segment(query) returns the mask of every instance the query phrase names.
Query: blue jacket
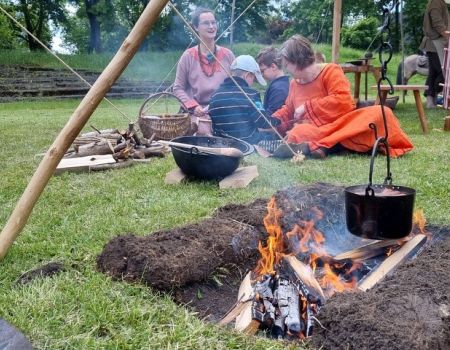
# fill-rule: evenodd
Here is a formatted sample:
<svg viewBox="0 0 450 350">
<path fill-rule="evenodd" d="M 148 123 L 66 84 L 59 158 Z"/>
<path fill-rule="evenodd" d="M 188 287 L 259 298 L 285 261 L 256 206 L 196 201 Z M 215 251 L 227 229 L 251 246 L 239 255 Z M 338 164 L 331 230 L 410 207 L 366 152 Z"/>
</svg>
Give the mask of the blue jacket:
<svg viewBox="0 0 450 350">
<path fill-rule="evenodd" d="M 271 115 L 283 106 L 288 95 L 289 89 L 289 76 L 282 76 L 272 81 L 267 89 L 265 93 L 264 100 L 264 108 L 267 114 Z"/>
<path fill-rule="evenodd" d="M 212 127 L 214 135 L 220 136 L 226 134 L 253 144 L 257 143 L 260 139 L 260 134 L 257 128 L 265 128 L 269 127 L 265 119 L 261 116 L 261 112 L 265 114 L 261 101 L 259 92 L 249 87 L 245 80 L 239 77 L 233 77 L 246 94 L 254 102 L 258 109 L 256 109 L 230 78 L 226 78 L 215 93 L 212 95 L 209 106 L 209 112 L 212 122 Z"/>
</svg>

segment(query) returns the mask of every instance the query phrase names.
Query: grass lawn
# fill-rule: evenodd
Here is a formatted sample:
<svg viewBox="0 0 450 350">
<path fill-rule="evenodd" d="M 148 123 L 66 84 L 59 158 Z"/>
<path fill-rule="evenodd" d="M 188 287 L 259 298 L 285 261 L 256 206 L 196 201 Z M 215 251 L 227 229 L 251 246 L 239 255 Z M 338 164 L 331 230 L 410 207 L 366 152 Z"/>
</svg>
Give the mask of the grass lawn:
<svg viewBox="0 0 450 350">
<path fill-rule="evenodd" d="M 112 280 L 95 270 L 95 260 L 105 243 L 117 235 L 128 232 L 144 235 L 159 230 L 194 222 L 210 215 L 214 209 L 227 203 L 248 202 L 259 197 L 267 197 L 283 187 L 320 181 L 346 185 L 365 184 L 368 180 L 369 157 L 355 155 L 330 158 L 324 161 L 307 161 L 299 166 L 286 161 L 263 159 L 254 154 L 245 160 L 245 164 L 257 164 L 261 176 L 245 190 L 220 190 L 215 182 L 200 182 L 177 186 L 164 185 L 164 175 L 176 166 L 170 155 L 151 164 L 113 171 L 64 175 L 52 178 L 38 202 L 28 223 L 1 264 L 0 287 L 0 316 L 20 328 L 38 349 L 172 349 L 187 348 L 210 349 L 284 349 L 286 345 L 280 342 L 245 336 L 200 321 L 193 313 L 171 301 L 169 297 L 142 286 Z M 47 149 L 76 107 L 79 101 L 8 102 L 0 106 L 1 167 L 0 172 L 0 227 L 4 226 L 12 210 L 41 159 L 38 155 Z M 445 110 L 427 111 L 430 128 L 430 135 L 422 135 L 413 101 L 410 95 L 406 104 L 399 103 L 396 113 L 416 147 L 410 154 L 391 162 L 394 184 L 412 187 L 417 190 L 416 208 L 422 208 L 430 224 L 450 225 L 450 188 L 449 133 L 441 132 Z M 58 260 L 66 263 L 66 271 L 52 278 L 38 279 L 25 286 L 18 286 L 13 282 L 24 272 L 47 262 Z M 126 127 L 127 122 L 107 104 L 101 104 L 89 122 L 99 128 Z M 116 104 L 130 116 L 136 115 L 141 100 L 116 100 Z M 376 161 L 375 182 L 381 182 L 385 174 L 385 158 Z"/>
</svg>

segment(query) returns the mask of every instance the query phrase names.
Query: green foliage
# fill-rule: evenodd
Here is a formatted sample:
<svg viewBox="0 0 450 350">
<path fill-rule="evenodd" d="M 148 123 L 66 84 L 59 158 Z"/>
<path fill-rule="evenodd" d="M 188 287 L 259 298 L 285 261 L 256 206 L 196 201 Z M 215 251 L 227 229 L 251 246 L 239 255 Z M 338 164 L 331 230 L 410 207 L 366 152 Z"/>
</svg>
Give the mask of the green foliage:
<svg viewBox="0 0 450 350">
<path fill-rule="evenodd" d="M 341 43 L 345 46 L 363 50 L 367 49 L 376 35 L 379 22 L 376 18 L 370 17 L 363 19 L 354 25 L 350 27 L 346 27 L 342 28 L 341 37 Z"/>
<path fill-rule="evenodd" d="M 12 49 L 17 48 L 19 47 L 19 43 L 17 39 L 13 28 L 9 19 L 1 13 L 0 14 L 0 49 Z M 0 5 L 4 6 L 3 5 L 2 2 L 0 0 Z M 6 7 L 7 12 L 9 9 L 9 7 Z"/>
</svg>

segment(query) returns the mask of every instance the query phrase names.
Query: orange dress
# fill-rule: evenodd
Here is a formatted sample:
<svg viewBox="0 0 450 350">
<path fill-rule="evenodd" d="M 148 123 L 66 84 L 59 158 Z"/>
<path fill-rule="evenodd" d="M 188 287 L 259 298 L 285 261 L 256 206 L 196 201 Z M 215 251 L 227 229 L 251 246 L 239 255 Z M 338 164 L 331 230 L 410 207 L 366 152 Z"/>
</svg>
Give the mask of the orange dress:
<svg viewBox="0 0 450 350">
<path fill-rule="evenodd" d="M 290 82 L 289 94 L 283 107 L 272 115 L 281 120 L 281 124 L 278 128 L 282 134 L 287 133 L 287 142 L 298 143 L 307 143 L 312 152 L 320 147 L 330 148 L 339 143 L 348 149 L 358 152 L 367 152 L 371 150 L 376 139 L 373 130 L 368 127 L 370 123 L 376 124 L 379 136 L 385 135 L 383 120 L 380 105 L 357 109 L 350 93 L 350 84 L 339 66 L 331 63 L 325 65 L 316 79 L 306 84 L 302 84 L 294 80 Z M 391 157 L 398 157 L 411 150 L 414 146 L 401 128 L 398 120 L 389 108 L 385 106 L 385 111 L 389 133 L 388 138 Z M 304 103 L 305 113 L 299 121 L 292 128 L 292 123 L 295 109 Z"/>
</svg>

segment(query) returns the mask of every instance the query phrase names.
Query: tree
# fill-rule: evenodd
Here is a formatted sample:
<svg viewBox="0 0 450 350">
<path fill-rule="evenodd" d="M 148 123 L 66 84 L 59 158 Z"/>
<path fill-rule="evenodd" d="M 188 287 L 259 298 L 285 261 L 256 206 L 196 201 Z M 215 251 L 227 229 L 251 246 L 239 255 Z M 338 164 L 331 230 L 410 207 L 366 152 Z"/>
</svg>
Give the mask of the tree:
<svg viewBox="0 0 450 350">
<path fill-rule="evenodd" d="M 49 46 L 51 39 L 51 34 L 49 26 L 49 21 L 53 21 L 57 26 L 60 23 L 65 21 L 65 13 L 63 5 L 64 0 L 17 0 L 19 1 L 10 2 L 10 7 L 14 13 L 17 20 L 24 25 L 26 29 L 46 45 Z M 20 40 L 23 40 L 31 51 L 39 50 L 43 49 L 39 43 L 30 35 L 27 33 L 24 34 L 20 28 L 13 24 L 15 36 Z"/>
</svg>

